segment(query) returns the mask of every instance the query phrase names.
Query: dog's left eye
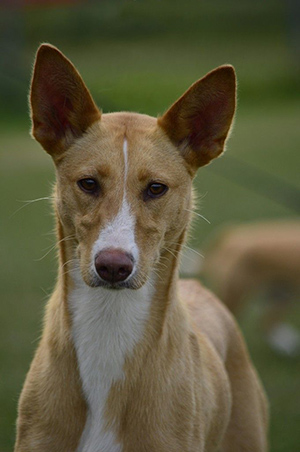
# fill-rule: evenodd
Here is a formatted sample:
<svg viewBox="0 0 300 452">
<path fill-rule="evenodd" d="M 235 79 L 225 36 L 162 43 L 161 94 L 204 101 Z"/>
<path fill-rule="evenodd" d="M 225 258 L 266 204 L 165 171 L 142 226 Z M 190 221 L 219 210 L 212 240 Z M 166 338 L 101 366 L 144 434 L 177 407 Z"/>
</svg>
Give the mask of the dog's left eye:
<svg viewBox="0 0 300 452">
<path fill-rule="evenodd" d="M 77 183 L 79 187 L 82 190 L 87 193 L 91 194 L 95 194 L 98 192 L 99 188 L 99 186 L 96 180 L 91 178 L 86 178 L 78 181 Z"/>
<path fill-rule="evenodd" d="M 144 193 L 144 199 L 155 198 L 161 197 L 163 195 L 167 192 L 168 188 L 167 186 L 161 183 L 155 182 L 151 182 L 153 183 L 149 184 L 145 192 Z"/>
</svg>

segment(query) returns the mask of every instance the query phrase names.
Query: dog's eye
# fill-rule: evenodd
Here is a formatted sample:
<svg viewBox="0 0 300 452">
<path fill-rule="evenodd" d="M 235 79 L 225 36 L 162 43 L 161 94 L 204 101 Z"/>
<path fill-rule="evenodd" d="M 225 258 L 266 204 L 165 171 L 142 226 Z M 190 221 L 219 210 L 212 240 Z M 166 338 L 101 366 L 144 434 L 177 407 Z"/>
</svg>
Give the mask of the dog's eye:
<svg viewBox="0 0 300 452">
<path fill-rule="evenodd" d="M 153 183 L 149 184 L 144 195 L 144 199 L 155 198 L 161 197 L 163 195 L 167 192 L 168 188 L 166 185 L 156 182 L 151 182 Z"/>
<path fill-rule="evenodd" d="M 91 194 L 95 194 L 98 192 L 99 188 L 97 181 L 91 178 L 86 178 L 78 181 L 78 185 L 80 189 L 87 193 Z"/>
</svg>

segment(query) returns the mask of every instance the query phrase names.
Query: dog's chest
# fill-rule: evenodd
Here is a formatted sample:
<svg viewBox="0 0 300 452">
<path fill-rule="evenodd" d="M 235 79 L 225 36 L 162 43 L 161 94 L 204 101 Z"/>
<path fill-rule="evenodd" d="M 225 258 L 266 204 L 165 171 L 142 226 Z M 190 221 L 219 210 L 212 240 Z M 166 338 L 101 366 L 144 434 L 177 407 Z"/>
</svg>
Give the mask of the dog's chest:
<svg viewBox="0 0 300 452">
<path fill-rule="evenodd" d="M 110 410 L 111 407 L 104 407 L 112 384 L 124 378 L 123 369 L 125 358 L 131 355 L 135 346 L 142 338 L 145 323 L 148 317 L 151 296 L 150 289 L 146 284 L 142 289 L 134 291 L 128 290 L 114 291 L 98 288 L 93 289 L 80 282 L 70 295 L 69 302 L 73 320 L 72 331 L 76 351 L 83 390 L 88 406 L 88 413 L 86 423 L 77 452 L 118 452 L 122 450 L 122 445 L 117 442 L 116 435 L 113 429 L 106 429 L 105 409 Z"/>
</svg>

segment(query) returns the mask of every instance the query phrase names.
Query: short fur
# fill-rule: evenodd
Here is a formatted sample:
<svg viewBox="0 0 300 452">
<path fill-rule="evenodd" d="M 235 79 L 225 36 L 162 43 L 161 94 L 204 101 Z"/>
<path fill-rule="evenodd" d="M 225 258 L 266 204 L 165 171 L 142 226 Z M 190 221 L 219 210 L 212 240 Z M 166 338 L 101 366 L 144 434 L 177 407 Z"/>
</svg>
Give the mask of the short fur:
<svg viewBox="0 0 300 452">
<path fill-rule="evenodd" d="M 58 282 L 47 307 L 43 336 L 26 379 L 19 403 L 16 452 L 117 452 L 215 452 L 263 452 L 267 450 L 267 429 L 268 419 L 266 399 L 235 321 L 223 305 L 196 281 L 178 281 L 178 260 L 190 221 L 192 205 L 192 179 L 197 169 L 222 153 L 235 110 L 235 75 L 232 66 L 220 67 L 197 82 L 159 119 L 131 113 L 101 114 L 75 68 L 57 49 L 49 45 L 42 45 L 37 54 L 31 90 L 33 135 L 53 158 L 57 173 L 57 183 L 54 195 L 60 256 Z M 110 248 L 134 255 L 134 271 L 124 282 L 107 284 L 95 272 L 95 260 L 105 248 L 106 240 Z M 98 182 L 98 190 L 91 194 L 83 191 L 77 183 L 84 178 L 92 178 Z M 153 197 L 149 191 L 153 182 L 168 187 L 160 196 Z"/>
</svg>

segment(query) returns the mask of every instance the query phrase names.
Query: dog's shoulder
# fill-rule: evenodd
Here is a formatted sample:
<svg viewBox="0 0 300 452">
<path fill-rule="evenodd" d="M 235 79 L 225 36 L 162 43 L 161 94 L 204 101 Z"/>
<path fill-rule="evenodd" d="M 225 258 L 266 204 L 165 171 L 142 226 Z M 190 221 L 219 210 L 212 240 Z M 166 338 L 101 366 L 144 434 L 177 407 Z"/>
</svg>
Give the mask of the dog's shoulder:
<svg viewBox="0 0 300 452">
<path fill-rule="evenodd" d="M 226 361 L 228 350 L 232 343 L 241 340 L 241 336 L 236 322 L 232 315 L 223 303 L 209 290 L 202 285 L 199 281 L 190 279 L 181 279 L 178 286 L 180 299 L 187 307 L 190 318 L 194 328 L 199 333 L 206 336 L 221 357 L 223 361 Z"/>
</svg>

